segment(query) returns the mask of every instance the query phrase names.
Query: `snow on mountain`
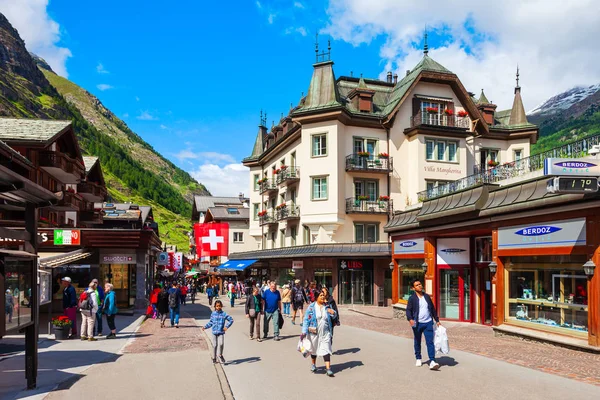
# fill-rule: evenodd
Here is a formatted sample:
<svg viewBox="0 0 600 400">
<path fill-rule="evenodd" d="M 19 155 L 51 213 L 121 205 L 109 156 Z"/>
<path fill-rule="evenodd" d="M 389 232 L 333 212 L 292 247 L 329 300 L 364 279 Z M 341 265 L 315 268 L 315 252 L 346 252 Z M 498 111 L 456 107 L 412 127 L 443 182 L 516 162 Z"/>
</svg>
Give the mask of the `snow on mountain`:
<svg viewBox="0 0 600 400">
<path fill-rule="evenodd" d="M 566 109 L 594 94 L 600 90 L 600 84 L 596 84 L 588 87 L 576 87 L 555 96 L 551 98 L 527 113 L 528 116 L 541 115 L 550 115 Z"/>
</svg>

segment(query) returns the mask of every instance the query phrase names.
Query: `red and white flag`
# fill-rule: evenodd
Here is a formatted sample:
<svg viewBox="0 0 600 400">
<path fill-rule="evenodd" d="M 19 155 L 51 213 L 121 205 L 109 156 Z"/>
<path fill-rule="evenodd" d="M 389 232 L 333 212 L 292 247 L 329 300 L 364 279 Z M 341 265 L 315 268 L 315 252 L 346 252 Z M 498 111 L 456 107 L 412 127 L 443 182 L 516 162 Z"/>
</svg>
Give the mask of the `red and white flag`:
<svg viewBox="0 0 600 400">
<path fill-rule="evenodd" d="M 194 224 L 194 232 L 196 243 L 197 254 L 199 257 L 224 256 L 228 256 L 229 225 L 226 223 L 209 223 L 205 224 Z"/>
</svg>

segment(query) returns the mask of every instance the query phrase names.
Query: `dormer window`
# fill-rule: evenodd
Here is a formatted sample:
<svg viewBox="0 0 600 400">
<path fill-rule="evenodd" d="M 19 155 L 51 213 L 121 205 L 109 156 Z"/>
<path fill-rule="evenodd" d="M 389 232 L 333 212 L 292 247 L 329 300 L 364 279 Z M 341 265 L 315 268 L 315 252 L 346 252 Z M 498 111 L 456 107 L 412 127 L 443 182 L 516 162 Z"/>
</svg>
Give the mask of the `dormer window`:
<svg viewBox="0 0 600 400">
<path fill-rule="evenodd" d="M 229 214 L 239 214 L 239 210 L 236 208 L 227 208 L 228 215 Z"/>
</svg>

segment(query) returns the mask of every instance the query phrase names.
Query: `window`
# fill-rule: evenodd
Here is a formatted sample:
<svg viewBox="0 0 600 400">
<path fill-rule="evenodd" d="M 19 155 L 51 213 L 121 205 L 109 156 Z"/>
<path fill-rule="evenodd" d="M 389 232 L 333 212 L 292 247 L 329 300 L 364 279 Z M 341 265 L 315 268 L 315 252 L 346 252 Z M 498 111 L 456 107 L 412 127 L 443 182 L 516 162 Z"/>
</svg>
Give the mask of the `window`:
<svg viewBox="0 0 600 400">
<path fill-rule="evenodd" d="M 258 220 L 258 215 L 260 207 L 259 203 L 253 203 L 253 218 L 255 221 Z"/>
<path fill-rule="evenodd" d="M 513 154 L 513 158 L 515 162 L 517 162 L 521 161 L 522 157 L 523 150 L 521 149 L 517 149 L 519 150 L 514 150 Z"/>
<path fill-rule="evenodd" d="M 458 142 L 456 141 L 446 140 L 428 139 L 425 141 L 426 147 L 426 160 L 435 161 L 439 161 L 458 162 Z"/>
<path fill-rule="evenodd" d="M 294 153 L 291 153 L 290 158 L 290 165 L 291 167 L 295 167 L 296 163 L 296 152 L 292 152 Z"/>
<path fill-rule="evenodd" d="M 275 209 L 276 207 L 276 199 L 274 196 L 270 201 L 271 209 Z"/>
<path fill-rule="evenodd" d="M 397 260 L 398 264 L 398 296 L 400 301 L 406 303 L 414 291 L 411 285 L 414 280 L 419 280 L 424 286 L 424 274 L 421 265 L 423 263 L 423 259 L 415 260 L 412 259 L 408 260 Z"/>
<path fill-rule="evenodd" d="M 475 262 L 492 262 L 492 237 L 479 237 L 475 239 L 476 257 Z"/>
<path fill-rule="evenodd" d="M 355 229 L 355 243 L 374 243 L 378 241 L 377 235 L 378 231 L 378 224 L 372 223 L 362 223 L 354 225 Z"/>
<path fill-rule="evenodd" d="M 327 154 L 327 135 L 325 134 L 319 134 L 317 135 L 313 135 L 312 138 L 312 156 L 315 157 L 326 156 Z"/>
<path fill-rule="evenodd" d="M 290 231 L 291 245 L 294 246 L 296 245 L 296 243 L 297 229 L 294 225 L 294 227 L 291 227 Z"/>
<path fill-rule="evenodd" d="M 308 226 L 304 226 L 303 229 L 303 243 L 306 245 L 310 244 L 311 242 L 310 230 Z"/>
<path fill-rule="evenodd" d="M 377 201 L 378 197 L 378 181 L 366 180 L 357 180 L 354 182 L 355 188 L 355 198 L 359 200 L 363 199 L 364 196 L 369 197 L 365 200 L 373 201 Z"/>
<path fill-rule="evenodd" d="M 453 181 L 439 180 L 426 180 L 426 187 L 427 191 L 433 191 L 439 186 L 443 186 Z"/>
<path fill-rule="evenodd" d="M 258 191 L 260 185 L 258 184 L 259 178 L 259 174 L 254 174 L 253 177 L 254 191 Z"/>
<path fill-rule="evenodd" d="M 236 208 L 227 208 L 227 213 L 230 214 L 239 214 L 239 210 Z"/>
<path fill-rule="evenodd" d="M 265 234 L 267 233 L 263 234 L 262 241 L 262 249 L 266 249 L 267 245 L 267 234 Z"/>
<path fill-rule="evenodd" d="M 233 242 L 236 243 L 243 243 L 243 232 L 233 232 Z"/>
<path fill-rule="evenodd" d="M 327 177 L 312 177 L 312 200 L 326 200 L 328 196 L 327 191 Z"/>
<path fill-rule="evenodd" d="M 280 248 L 286 247 L 285 246 L 285 229 L 281 229 L 280 232 Z"/>
<path fill-rule="evenodd" d="M 354 154 L 366 151 L 370 154 L 369 158 L 372 159 L 378 150 L 378 140 L 374 139 L 358 138 L 354 138 L 354 143 L 353 148 Z"/>
</svg>

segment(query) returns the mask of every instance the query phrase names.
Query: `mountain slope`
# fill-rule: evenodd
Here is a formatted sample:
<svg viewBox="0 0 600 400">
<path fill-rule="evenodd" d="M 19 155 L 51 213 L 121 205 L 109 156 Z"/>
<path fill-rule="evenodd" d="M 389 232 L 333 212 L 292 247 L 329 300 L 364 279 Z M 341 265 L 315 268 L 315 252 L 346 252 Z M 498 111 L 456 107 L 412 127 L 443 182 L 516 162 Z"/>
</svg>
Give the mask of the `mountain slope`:
<svg viewBox="0 0 600 400">
<path fill-rule="evenodd" d="M 206 189 L 187 174 L 162 157 L 100 103 L 97 99 L 67 80 L 59 77 L 46 69 L 43 73 L 37 66 L 45 64 L 42 60 L 35 61 L 25 48 L 25 44 L 5 17 L 0 13 L 0 116 L 71 120 L 83 153 L 99 156 L 106 175 L 109 192 L 115 201 L 129 201 L 153 206 L 155 219 L 160 225 L 161 238 L 182 248 L 188 248 L 187 231 L 191 209 L 190 197 L 195 193 L 207 194 Z M 58 86 L 58 92 L 44 74 L 48 75 Z M 60 94 L 59 90 L 64 90 L 68 101 Z"/>
</svg>

